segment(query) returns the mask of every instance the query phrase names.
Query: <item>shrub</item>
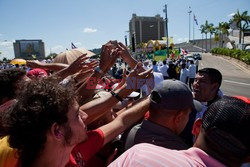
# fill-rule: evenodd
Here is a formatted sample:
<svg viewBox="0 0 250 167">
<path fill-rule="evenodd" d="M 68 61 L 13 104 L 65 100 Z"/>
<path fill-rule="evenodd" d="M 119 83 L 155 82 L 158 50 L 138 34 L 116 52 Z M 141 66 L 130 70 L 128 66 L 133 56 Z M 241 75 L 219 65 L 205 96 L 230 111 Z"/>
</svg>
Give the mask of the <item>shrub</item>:
<svg viewBox="0 0 250 167">
<path fill-rule="evenodd" d="M 235 58 L 236 59 L 240 60 L 244 62 L 249 65 L 250 65 L 250 53 L 246 51 L 238 50 L 240 49 L 235 49 L 219 48 L 213 48 L 211 51 L 211 53 L 216 55 L 217 54 L 223 55 Z"/>
</svg>

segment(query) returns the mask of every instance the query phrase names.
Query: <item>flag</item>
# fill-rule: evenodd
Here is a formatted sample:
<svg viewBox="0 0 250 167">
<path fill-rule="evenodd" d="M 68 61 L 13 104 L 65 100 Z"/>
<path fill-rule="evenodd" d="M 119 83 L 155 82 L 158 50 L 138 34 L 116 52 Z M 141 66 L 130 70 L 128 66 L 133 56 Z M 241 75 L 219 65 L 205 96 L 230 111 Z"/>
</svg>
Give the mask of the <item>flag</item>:
<svg viewBox="0 0 250 167">
<path fill-rule="evenodd" d="M 196 24 L 197 26 L 198 24 L 198 22 L 195 15 L 194 16 L 194 20 Z"/>
<path fill-rule="evenodd" d="M 76 49 L 77 48 L 71 41 L 71 47 L 72 49 Z"/>
</svg>

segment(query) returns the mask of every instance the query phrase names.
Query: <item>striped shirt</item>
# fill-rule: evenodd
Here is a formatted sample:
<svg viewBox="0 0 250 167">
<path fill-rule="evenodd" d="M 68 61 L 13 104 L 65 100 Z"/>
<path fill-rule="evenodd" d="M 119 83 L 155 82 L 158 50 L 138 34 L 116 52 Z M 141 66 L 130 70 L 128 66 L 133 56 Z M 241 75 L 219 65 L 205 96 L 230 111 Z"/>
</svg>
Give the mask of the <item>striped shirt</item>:
<svg viewBox="0 0 250 167">
<path fill-rule="evenodd" d="M 180 151 L 167 149 L 162 147 L 156 146 L 151 144 L 143 143 L 144 144 L 140 144 L 136 145 L 127 151 L 118 158 L 112 163 L 108 166 L 111 167 L 169 167 L 179 167 L 196 167 L 215 166 L 217 167 L 226 166 L 221 163 L 215 159 L 199 148 L 193 147 L 187 150 L 182 150 Z"/>
</svg>

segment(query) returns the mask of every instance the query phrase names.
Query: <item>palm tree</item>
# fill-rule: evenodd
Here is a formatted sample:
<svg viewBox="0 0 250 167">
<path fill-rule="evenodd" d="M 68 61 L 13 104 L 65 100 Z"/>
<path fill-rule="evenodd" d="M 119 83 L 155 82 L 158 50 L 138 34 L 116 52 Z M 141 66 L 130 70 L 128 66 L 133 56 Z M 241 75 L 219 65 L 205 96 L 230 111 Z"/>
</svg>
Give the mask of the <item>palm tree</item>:
<svg viewBox="0 0 250 167">
<path fill-rule="evenodd" d="M 244 20 L 242 26 L 243 24 L 242 28 L 243 34 L 243 45 L 244 43 L 244 34 L 246 31 L 250 31 L 250 17 L 249 15 L 249 20 Z"/>
<path fill-rule="evenodd" d="M 206 37 L 205 45 L 206 43 L 206 53 L 207 51 L 207 35 L 209 27 L 209 24 L 207 20 L 206 20 L 205 24 L 201 26 L 205 26 L 202 28 L 204 28 L 204 32 Z"/>
<path fill-rule="evenodd" d="M 238 9 L 237 12 L 238 13 L 235 13 L 233 17 L 230 21 L 230 23 L 231 23 L 235 22 L 237 26 L 239 29 L 239 44 L 241 44 L 242 33 L 243 27 L 242 21 L 244 21 L 248 22 L 249 18 L 248 13 L 247 11 L 244 11 L 241 15 Z"/>
<path fill-rule="evenodd" d="M 208 29 L 207 29 L 210 34 L 210 51 L 212 48 L 212 35 L 214 34 L 215 30 L 216 29 L 212 26 L 214 26 L 211 22 L 208 26 Z"/>
<path fill-rule="evenodd" d="M 203 42 L 203 35 L 205 32 L 205 27 L 206 26 L 202 25 L 201 24 L 200 29 L 202 36 L 202 54 L 203 52 L 203 47 L 204 49 L 203 45 L 204 47 Z"/>
<path fill-rule="evenodd" d="M 220 47 L 218 45 L 219 40 L 220 42 L 220 36 L 219 38 L 220 32 L 219 27 L 215 27 L 214 35 L 214 39 L 216 42 L 216 47 Z"/>
<path fill-rule="evenodd" d="M 229 35 L 229 31 L 228 31 L 230 27 L 229 24 L 230 23 L 224 22 L 220 22 L 218 27 L 220 35 L 221 47 L 223 47 L 223 39 L 224 35 Z"/>
</svg>

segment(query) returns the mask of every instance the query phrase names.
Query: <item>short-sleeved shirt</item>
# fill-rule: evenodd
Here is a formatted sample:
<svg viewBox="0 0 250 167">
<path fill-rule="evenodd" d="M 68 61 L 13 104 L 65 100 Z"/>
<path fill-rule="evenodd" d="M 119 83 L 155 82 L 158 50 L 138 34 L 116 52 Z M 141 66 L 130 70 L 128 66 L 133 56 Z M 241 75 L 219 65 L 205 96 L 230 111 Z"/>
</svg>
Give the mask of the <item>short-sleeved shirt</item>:
<svg viewBox="0 0 250 167">
<path fill-rule="evenodd" d="M 0 140 L 0 167 L 15 167 L 17 163 L 18 159 L 17 150 L 10 147 L 8 141 L 8 137 L 6 136 L 1 139 Z"/>
<path fill-rule="evenodd" d="M 144 144 L 140 144 L 136 145 L 127 151 L 110 164 L 109 167 L 123 167 L 134 166 L 147 167 L 152 166 L 163 167 L 168 166 L 195 167 L 204 167 L 208 166 L 225 167 L 222 163 L 215 159 L 199 148 L 193 147 L 187 150 L 172 150 L 157 146 L 151 144 L 143 143 Z"/>
<path fill-rule="evenodd" d="M 88 160 L 93 156 L 102 148 L 104 141 L 104 136 L 103 132 L 99 129 L 96 130 L 88 132 L 88 140 L 85 142 L 81 143 L 74 147 L 73 151 L 72 149 L 70 160 L 66 166 L 69 167 L 82 167 L 86 166 Z"/>
<path fill-rule="evenodd" d="M 134 142 L 134 144 L 145 143 L 149 143 L 167 148 L 179 150 L 181 150 L 189 148 L 179 136 L 175 134 L 169 129 L 158 124 L 152 122 L 148 120 L 144 120 L 142 123 L 142 124 L 136 126 L 140 126 L 135 135 Z"/>
</svg>

